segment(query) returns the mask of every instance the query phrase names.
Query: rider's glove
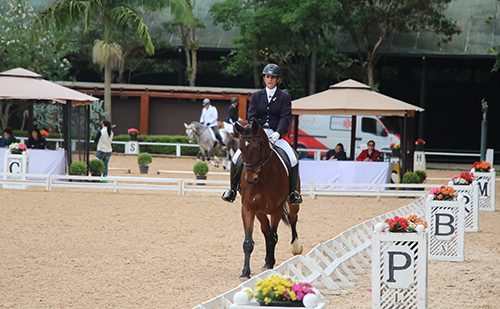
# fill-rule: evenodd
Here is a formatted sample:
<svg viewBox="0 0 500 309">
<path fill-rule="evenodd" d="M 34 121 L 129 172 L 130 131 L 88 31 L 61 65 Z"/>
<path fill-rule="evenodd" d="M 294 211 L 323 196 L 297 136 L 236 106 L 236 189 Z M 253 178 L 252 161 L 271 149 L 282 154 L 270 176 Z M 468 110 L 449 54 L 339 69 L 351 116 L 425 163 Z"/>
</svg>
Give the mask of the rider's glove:
<svg viewBox="0 0 500 309">
<path fill-rule="evenodd" d="M 210 123 L 207 123 L 206 126 L 209 127 L 210 125 Z"/>
<path fill-rule="evenodd" d="M 275 132 L 270 135 L 270 139 L 275 143 L 276 142 L 280 139 L 280 134 L 277 132 Z"/>
</svg>

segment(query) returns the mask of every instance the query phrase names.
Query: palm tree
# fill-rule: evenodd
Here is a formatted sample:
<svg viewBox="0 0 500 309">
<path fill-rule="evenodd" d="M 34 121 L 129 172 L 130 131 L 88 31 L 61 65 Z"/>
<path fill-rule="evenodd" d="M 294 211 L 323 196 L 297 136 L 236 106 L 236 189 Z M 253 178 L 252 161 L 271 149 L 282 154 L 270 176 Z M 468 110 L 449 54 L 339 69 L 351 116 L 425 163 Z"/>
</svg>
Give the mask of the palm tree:
<svg viewBox="0 0 500 309">
<path fill-rule="evenodd" d="M 190 7 L 185 0 L 56 0 L 52 5 L 38 12 L 37 24 L 41 27 L 62 30 L 76 25 L 83 21 L 86 29 L 93 19 L 102 18 L 104 25 L 104 37 L 102 41 L 96 40 L 93 50 L 93 61 L 105 70 L 105 101 L 104 108 L 109 114 L 109 118 L 111 122 L 111 71 L 119 63 L 122 56 L 122 51 L 119 45 L 110 41 L 111 31 L 125 31 L 132 27 L 137 34 L 146 51 L 150 55 L 154 55 L 154 48 L 149 31 L 139 12 L 139 8 L 155 10 L 170 8 L 170 13 L 189 24 L 195 21 Z"/>
</svg>

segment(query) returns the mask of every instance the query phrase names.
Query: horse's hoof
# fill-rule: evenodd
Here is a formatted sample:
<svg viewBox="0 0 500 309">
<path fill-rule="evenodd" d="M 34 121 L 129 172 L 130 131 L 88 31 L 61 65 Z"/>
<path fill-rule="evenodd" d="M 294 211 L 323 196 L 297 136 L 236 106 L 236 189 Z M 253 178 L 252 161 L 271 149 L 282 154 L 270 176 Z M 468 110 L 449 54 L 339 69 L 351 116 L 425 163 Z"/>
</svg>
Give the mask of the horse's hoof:
<svg viewBox="0 0 500 309">
<path fill-rule="evenodd" d="M 261 270 L 264 271 L 271 269 L 273 269 L 273 266 L 269 265 L 270 264 L 265 264 L 262 268 Z"/>
<path fill-rule="evenodd" d="M 245 281 L 250 279 L 250 276 L 244 275 L 242 275 L 239 277 L 240 281 Z"/>
<path fill-rule="evenodd" d="M 224 165 L 223 168 L 224 172 L 226 170 L 228 170 Z"/>
<path fill-rule="evenodd" d="M 298 255 L 302 253 L 303 252 L 303 248 L 298 239 L 296 239 L 291 245 L 291 251 L 293 255 Z"/>
</svg>

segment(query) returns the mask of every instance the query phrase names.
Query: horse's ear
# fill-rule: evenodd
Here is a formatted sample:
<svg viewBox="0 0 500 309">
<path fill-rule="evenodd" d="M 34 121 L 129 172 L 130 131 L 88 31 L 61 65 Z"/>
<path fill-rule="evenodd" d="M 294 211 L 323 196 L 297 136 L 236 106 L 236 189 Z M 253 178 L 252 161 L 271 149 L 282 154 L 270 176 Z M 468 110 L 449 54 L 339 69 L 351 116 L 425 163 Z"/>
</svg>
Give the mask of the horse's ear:
<svg viewBox="0 0 500 309">
<path fill-rule="evenodd" d="M 184 125 L 187 130 L 188 126 L 185 122 L 184 124 Z"/>
<path fill-rule="evenodd" d="M 259 123 L 258 125 L 257 121 L 252 120 L 251 125 L 252 130 L 254 131 L 258 131 Z"/>
<path fill-rule="evenodd" d="M 243 132 L 243 128 L 239 122 L 237 122 L 234 124 L 234 128 L 237 132 L 242 134 Z"/>
</svg>

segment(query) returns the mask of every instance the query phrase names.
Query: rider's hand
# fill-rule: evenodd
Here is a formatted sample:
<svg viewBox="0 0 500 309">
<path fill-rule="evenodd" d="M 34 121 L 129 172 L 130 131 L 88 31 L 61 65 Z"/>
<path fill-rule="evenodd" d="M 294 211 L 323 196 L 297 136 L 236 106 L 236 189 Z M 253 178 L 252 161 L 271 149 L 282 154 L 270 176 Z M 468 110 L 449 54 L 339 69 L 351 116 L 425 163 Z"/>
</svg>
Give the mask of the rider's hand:
<svg viewBox="0 0 500 309">
<path fill-rule="evenodd" d="M 276 142 L 280 139 L 280 134 L 277 132 L 275 132 L 270 135 L 270 139 L 275 143 Z"/>
</svg>

